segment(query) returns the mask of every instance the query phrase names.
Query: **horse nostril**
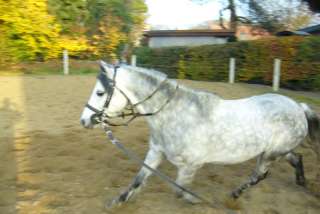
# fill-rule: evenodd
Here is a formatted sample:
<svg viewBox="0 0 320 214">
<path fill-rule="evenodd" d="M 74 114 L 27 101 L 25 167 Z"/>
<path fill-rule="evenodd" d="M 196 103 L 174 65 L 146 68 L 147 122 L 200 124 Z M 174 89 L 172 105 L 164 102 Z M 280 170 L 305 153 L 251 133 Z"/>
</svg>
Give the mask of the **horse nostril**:
<svg viewBox="0 0 320 214">
<path fill-rule="evenodd" d="M 83 119 L 81 119 L 80 122 L 82 126 L 85 126 L 85 120 Z"/>
</svg>

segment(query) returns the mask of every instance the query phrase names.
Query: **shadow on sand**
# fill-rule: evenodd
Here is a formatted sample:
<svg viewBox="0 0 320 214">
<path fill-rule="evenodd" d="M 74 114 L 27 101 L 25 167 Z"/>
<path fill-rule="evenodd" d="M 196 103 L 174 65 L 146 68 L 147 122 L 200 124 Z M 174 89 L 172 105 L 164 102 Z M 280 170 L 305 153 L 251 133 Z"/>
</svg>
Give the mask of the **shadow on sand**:
<svg viewBox="0 0 320 214">
<path fill-rule="evenodd" d="M 17 166 L 16 160 L 15 135 L 15 123 L 20 119 L 20 112 L 16 111 L 14 105 L 9 98 L 5 98 L 2 103 L 0 110 L 0 213 L 8 213 L 6 214 L 16 213 L 16 201 L 17 197 L 16 190 Z"/>
</svg>

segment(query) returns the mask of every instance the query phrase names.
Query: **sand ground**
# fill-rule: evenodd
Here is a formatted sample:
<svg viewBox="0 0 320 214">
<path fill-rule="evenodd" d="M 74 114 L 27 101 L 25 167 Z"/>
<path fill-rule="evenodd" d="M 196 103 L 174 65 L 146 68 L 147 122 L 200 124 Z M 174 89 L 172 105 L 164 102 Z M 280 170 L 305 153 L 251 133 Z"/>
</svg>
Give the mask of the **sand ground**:
<svg viewBox="0 0 320 214">
<path fill-rule="evenodd" d="M 169 213 L 184 214 L 200 214 L 225 213 L 221 210 L 210 208 L 203 204 L 191 205 L 175 197 L 169 186 L 153 175 L 137 197 L 124 206 L 111 210 L 104 210 L 104 203 L 114 197 L 129 184 L 140 166 L 130 161 L 112 145 L 106 142 L 104 134 L 100 129 L 86 130 L 79 125 L 79 118 L 84 105 L 95 82 L 95 76 L 32 76 L 0 77 L 0 214 L 96 214 L 109 213 L 120 214 L 124 213 L 151 214 Z M 301 213 L 312 214 L 320 213 L 320 178 L 316 176 L 318 167 L 316 163 L 315 153 L 306 145 L 298 149 L 304 156 L 305 171 L 308 182 L 308 188 L 303 188 L 295 185 L 293 169 L 283 160 L 273 164 L 268 178 L 247 192 L 236 202 L 229 200 L 228 195 L 230 191 L 244 181 L 256 164 L 254 160 L 242 164 L 230 166 L 205 165 L 197 175 L 192 189 L 209 199 L 216 199 L 226 206 L 235 209 L 237 213 L 262 213 L 266 214 L 289 213 Z M 148 129 L 143 119 L 138 119 L 128 127 L 113 128 L 114 134 L 127 146 L 143 157 L 148 147 Z M 216 83 L 183 81 L 183 84 L 215 92 L 226 98 L 238 98 L 270 91 L 270 87 L 241 84 L 230 85 L 223 83 Z M 176 170 L 170 163 L 164 162 L 160 168 L 163 172 L 175 178 Z M 299 96 L 316 97 L 320 94 L 302 93 L 298 92 Z M 285 94 L 294 95 L 298 93 L 285 90 Z M 316 110 L 320 111 L 320 106 L 314 106 Z"/>
</svg>

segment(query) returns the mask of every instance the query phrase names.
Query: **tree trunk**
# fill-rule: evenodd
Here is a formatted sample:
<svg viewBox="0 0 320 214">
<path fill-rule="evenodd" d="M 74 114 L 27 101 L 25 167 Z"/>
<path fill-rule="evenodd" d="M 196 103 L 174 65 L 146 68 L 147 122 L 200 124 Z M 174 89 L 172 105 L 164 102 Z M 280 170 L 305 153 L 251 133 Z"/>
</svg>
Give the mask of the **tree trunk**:
<svg viewBox="0 0 320 214">
<path fill-rule="evenodd" d="M 236 7 L 234 1 L 235 0 L 229 0 L 229 5 L 228 7 L 230 11 L 230 29 L 235 31 L 236 33 L 237 27 L 237 20 Z"/>
</svg>

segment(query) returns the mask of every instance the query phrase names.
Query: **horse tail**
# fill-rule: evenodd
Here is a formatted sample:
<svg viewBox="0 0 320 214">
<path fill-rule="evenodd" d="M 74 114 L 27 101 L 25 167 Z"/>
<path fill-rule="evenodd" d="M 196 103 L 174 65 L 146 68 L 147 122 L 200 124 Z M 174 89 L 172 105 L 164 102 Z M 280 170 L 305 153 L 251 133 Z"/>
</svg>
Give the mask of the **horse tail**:
<svg viewBox="0 0 320 214">
<path fill-rule="evenodd" d="M 315 152 L 316 152 L 318 161 L 320 162 L 320 117 L 312 110 L 311 110 L 309 106 L 303 103 L 301 103 L 302 108 L 303 108 L 307 119 L 308 125 L 308 134 L 311 140 L 312 147 Z"/>
</svg>

